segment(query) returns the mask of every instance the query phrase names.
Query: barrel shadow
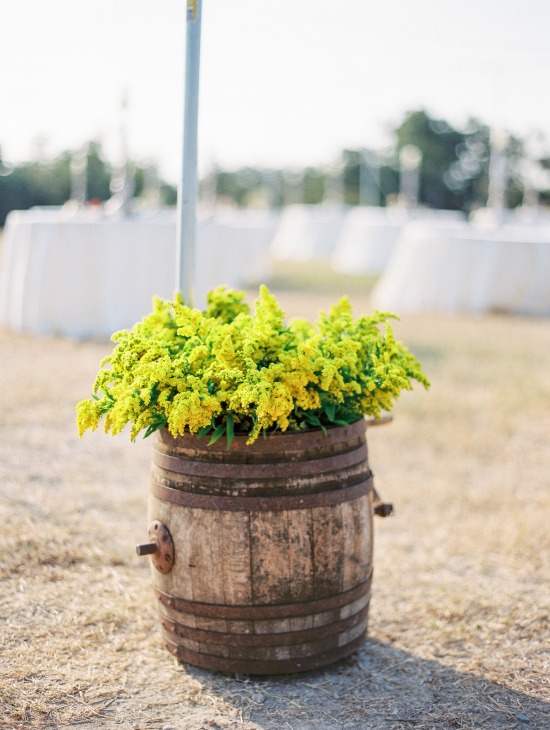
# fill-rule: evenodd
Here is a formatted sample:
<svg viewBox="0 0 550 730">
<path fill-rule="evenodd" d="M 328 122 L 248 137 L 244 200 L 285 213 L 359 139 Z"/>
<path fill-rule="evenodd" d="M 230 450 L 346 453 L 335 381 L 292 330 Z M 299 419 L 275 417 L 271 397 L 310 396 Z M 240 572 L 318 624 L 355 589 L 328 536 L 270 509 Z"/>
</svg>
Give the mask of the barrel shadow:
<svg viewBox="0 0 550 730">
<path fill-rule="evenodd" d="M 329 727 L 350 730 L 399 730 L 404 727 L 425 730 L 463 728 L 467 729 L 504 730 L 523 727 L 541 730 L 548 727 L 550 704 L 534 696 L 518 692 L 470 673 L 462 673 L 440 661 L 424 659 L 375 639 L 369 639 L 362 650 L 326 669 L 301 674 L 272 677 L 225 676 L 190 667 L 185 668 L 210 692 L 216 693 L 241 710 L 244 720 L 250 721 L 257 730 L 278 730 L 285 727 L 294 730 L 318 730 Z M 533 695 L 542 690 L 533 683 Z"/>
</svg>

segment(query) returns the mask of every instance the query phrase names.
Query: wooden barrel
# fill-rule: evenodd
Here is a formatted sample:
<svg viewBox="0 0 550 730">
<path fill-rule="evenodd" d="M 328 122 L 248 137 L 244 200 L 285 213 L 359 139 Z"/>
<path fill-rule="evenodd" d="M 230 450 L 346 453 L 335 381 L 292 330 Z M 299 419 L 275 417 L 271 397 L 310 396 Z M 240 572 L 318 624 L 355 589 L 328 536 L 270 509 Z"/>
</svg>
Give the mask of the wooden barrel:
<svg viewBox="0 0 550 730">
<path fill-rule="evenodd" d="M 354 652 L 365 641 L 372 574 L 373 515 L 372 476 L 368 466 L 364 419 L 346 427 L 331 428 L 326 435 L 321 431 L 275 433 L 246 447 L 244 437 L 236 436 L 230 450 L 222 440 L 209 447 L 206 440 L 190 435 L 174 438 L 165 430 L 157 432 L 153 457 L 149 517 L 155 529 L 165 527 L 173 542 L 173 558 L 165 554 L 166 566 L 160 553 L 152 572 L 165 645 L 180 661 L 212 670 L 249 674 L 278 674 L 309 670 L 327 665 Z"/>
</svg>

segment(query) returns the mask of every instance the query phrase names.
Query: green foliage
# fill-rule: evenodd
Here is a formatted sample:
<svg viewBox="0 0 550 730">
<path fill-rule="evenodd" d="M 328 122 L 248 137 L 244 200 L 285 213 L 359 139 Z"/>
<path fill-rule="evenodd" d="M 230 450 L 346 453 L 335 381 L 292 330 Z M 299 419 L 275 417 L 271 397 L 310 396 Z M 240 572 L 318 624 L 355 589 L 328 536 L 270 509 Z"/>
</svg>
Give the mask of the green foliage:
<svg viewBox="0 0 550 730">
<path fill-rule="evenodd" d="M 87 200 L 97 200 L 104 201 L 110 198 L 110 183 L 112 175 L 112 169 L 103 158 L 100 144 L 96 142 L 90 142 L 87 147 L 86 196 Z"/>
<path fill-rule="evenodd" d="M 70 156 L 67 152 L 49 163 L 26 163 L 15 168 L 8 174 L 0 175 L 0 225 L 4 224 L 5 219 L 10 211 L 16 209 L 27 209 L 34 206 L 62 205 L 70 196 Z"/>
<path fill-rule="evenodd" d="M 303 182 L 303 202 L 306 204 L 318 204 L 323 201 L 325 192 L 325 182 L 323 173 L 315 168 L 309 167 L 304 171 Z"/>
<path fill-rule="evenodd" d="M 468 210 L 486 203 L 489 155 L 489 128 L 476 120 L 471 120 L 465 130 L 459 131 L 445 121 L 432 118 L 424 110 L 410 112 L 395 131 L 398 151 L 410 144 L 416 146 L 422 153 L 419 202 L 433 208 Z"/>
<path fill-rule="evenodd" d="M 30 162 L 11 167 L 5 167 L 0 158 L 0 226 L 4 225 L 6 217 L 11 210 L 25 210 L 35 206 L 61 206 L 71 198 L 71 160 L 74 154 L 67 151 L 50 161 Z M 86 145 L 86 200 L 107 201 L 111 196 L 110 186 L 113 173 L 112 166 L 104 159 L 100 142 L 92 141 Z M 177 197 L 176 188 L 165 183 L 161 183 L 161 200 L 164 205 L 175 205 Z M 136 165 L 135 196 L 139 195 L 143 188 L 144 176 L 143 169 Z"/>
<path fill-rule="evenodd" d="M 231 199 L 237 206 L 244 207 L 249 197 L 252 190 L 256 190 L 263 185 L 262 171 L 246 167 L 233 172 L 229 171 L 219 171 L 217 175 L 215 186 L 215 191 L 217 196 L 223 199 Z"/>
<path fill-rule="evenodd" d="M 431 208 L 462 210 L 468 212 L 487 203 L 490 147 L 488 126 L 475 119 L 470 120 L 464 129 L 457 129 L 444 120 L 433 118 L 425 110 L 415 110 L 407 113 L 393 131 L 395 141 L 392 147 L 374 154 L 376 165 L 362 165 L 367 181 L 361 194 L 361 150 L 342 150 L 343 180 L 338 179 L 336 187 L 345 204 L 354 205 L 361 203 L 388 205 L 395 199 L 399 191 L 399 151 L 407 145 L 415 145 L 421 152 L 419 203 Z M 309 167 L 299 170 L 244 167 L 236 170 L 213 169 L 201 182 L 201 192 L 206 199 L 215 198 L 242 207 L 258 206 L 276 208 L 293 203 L 318 204 L 329 197 L 328 192 L 335 186 L 334 172 L 321 167 Z M 4 223 L 7 213 L 14 209 L 25 209 L 37 205 L 60 205 L 68 200 L 70 193 L 70 153 L 66 152 L 54 161 L 26 163 L 12 168 L 3 166 L 0 159 L 0 227 Z M 100 144 L 92 141 L 87 146 L 87 200 L 107 200 L 110 196 L 111 166 L 103 158 Z M 521 140 L 511 137 L 506 148 L 508 181 L 507 204 L 512 208 L 522 203 L 524 194 L 522 168 L 525 152 Z M 174 186 L 160 181 L 160 200 L 162 205 L 173 206 L 177 204 L 177 191 Z M 135 195 L 139 197 L 144 185 L 144 169 L 135 164 Z M 550 191 L 540 191 L 541 202 L 548 203 Z M 539 159 L 542 168 L 549 163 Z"/>
<path fill-rule="evenodd" d="M 383 411 L 389 411 L 402 390 L 411 388 L 411 379 L 429 385 L 420 365 L 403 344 L 396 342 L 388 320 L 395 315 L 378 312 L 355 319 L 345 296 L 328 314 L 321 314 L 316 327 L 302 319 L 284 323 L 284 314 L 267 288 L 262 286 L 253 313 L 246 303 L 243 293 L 221 287 L 210 293 L 205 313 L 185 306 L 179 298 L 172 302 L 154 299 L 154 311 L 131 329 L 114 334 L 115 350 L 103 362 L 94 385 L 94 396 L 77 404 L 77 422 L 80 435 L 104 421 L 105 431 L 115 435 L 131 422 L 131 439 L 144 429 L 146 435 L 164 426 L 175 436 L 190 432 L 210 437 L 210 444 L 225 436 L 230 445 L 235 433 L 248 434 L 247 444 L 255 441 L 260 433 L 275 430 L 300 430 L 348 424 L 368 414 L 377 416 Z"/>
<path fill-rule="evenodd" d="M 161 183 L 160 188 L 160 194 L 161 204 L 167 206 L 175 206 L 177 203 L 177 189 L 175 186 L 165 183 Z"/>
</svg>

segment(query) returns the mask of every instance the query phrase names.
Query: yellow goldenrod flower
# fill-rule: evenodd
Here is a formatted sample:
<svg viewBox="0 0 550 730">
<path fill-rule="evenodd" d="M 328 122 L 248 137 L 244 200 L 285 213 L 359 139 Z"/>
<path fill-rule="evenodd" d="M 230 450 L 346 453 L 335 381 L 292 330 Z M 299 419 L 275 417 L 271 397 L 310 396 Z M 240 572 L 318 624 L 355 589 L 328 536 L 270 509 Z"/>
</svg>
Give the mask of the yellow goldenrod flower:
<svg viewBox="0 0 550 730">
<path fill-rule="evenodd" d="M 251 444 L 262 431 L 311 428 L 351 422 L 365 415 L 378 416 L 382 410 L 389 410 L 402 390 L 412 388 L 411 379 L 430 386 L 418 362 L 402 344 L 396 341 L 388 321 L 396 315 L 378 312 L 354 319 L 349 301 L 344 297 L 327 314 L 321 313 L 317 327 L 298 318 L 285 325 L 284 315 L 273 295 L 262 285 L 252 313 L 242 293 L 221 287 L 209 293 L 205 312 L 185 306 L 179 296 L 172 303 L 155 297 L 152 312 L 132 328 L 113 334 L 114 351 L 103 360 L 93 386 L 94 398 L 77 404 L 77 425 L 80 437 L 88 429 L 95 430 L 103 418 L 105 431 L 115 435 L 130 423 L 132 440 L 142 431 L 147 435 L 158 428 L 167 427 L 174 436 L 208 431 L 245 432 Z"/>
</svg>

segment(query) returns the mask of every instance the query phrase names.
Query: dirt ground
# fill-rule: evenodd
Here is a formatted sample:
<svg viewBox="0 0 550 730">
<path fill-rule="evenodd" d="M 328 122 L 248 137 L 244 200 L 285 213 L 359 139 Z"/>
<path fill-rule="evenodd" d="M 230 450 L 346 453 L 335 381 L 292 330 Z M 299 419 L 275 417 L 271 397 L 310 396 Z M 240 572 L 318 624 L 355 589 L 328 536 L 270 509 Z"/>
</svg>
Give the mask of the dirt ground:
<svg viewBox="0 0 550 730">
<path fill-rule="evenodd" d="M 161 643 L 149 577 L 148 558 L 137 558 L 133 546 L 146 538 L 148 478 L 151 442 L 93 433 L 78 441 L 74 423 L 74 402 L 88 396 L 101 357 L 110 352 L 110 344 L 52 339 L 0 331 L 0 508 L 1 512 L 0 611 L 1 631 L 0 728 L 99 728 L 127 730 L 320 730 L 475 728 L 550 728 L 549 645 L 548 641 L 550 537 L 548 525 L 550 457 L 550 321 L 493 316 L 480 318 L 405 317 L 396 332 L 420 358 L 433 384 L 429 393 L 420 388 L 400 398 L 391 424 L 368 431 L 371 464 L 379 491 L 396 506 L 394 517 L 376 520 L 374 581 L 369 640 L 357 654 L 325 670 L 276 678 L 221 675 L 176 664 Z M 335 298 L 283 292 L 280 298 L 288 314 L 313 315 Z M 368 301 L 359 295 L 352 297 L 357 312 L 368 311 Z"/>
</svg>

